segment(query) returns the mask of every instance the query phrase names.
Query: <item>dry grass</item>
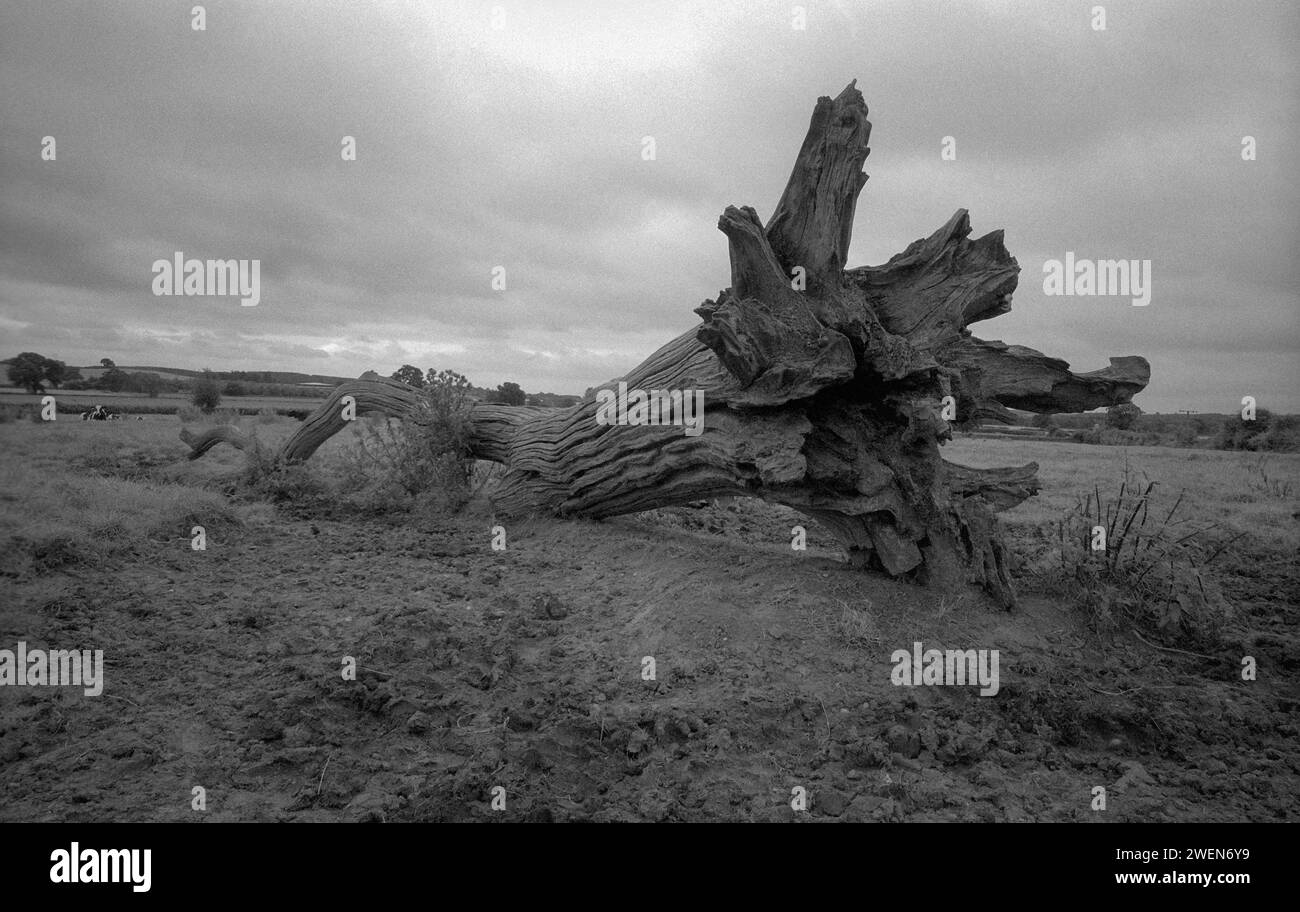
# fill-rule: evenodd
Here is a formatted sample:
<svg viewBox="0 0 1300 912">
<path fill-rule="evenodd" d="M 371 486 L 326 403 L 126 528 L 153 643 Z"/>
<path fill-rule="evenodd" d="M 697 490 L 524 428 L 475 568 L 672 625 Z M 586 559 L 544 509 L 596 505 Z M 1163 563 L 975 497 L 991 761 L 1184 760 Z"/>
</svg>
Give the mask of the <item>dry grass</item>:
<svg viewBox="0 0 1300 912">
<path fill-rule="evenodd" d="M 959 439 L 945 451 L 946 458 L 971 465 L 997 466 L 1039 461 L 1043 493 L 1002 515 L 1016 550 L 1036 562 L 1022 568 L 1022 586 L 1054 585 L 1043 577 L 1053 561 L 1059 569 L 1064 554 L 1076 575 L 1054 582 L 1058 588 L 1106 590 L 1111 619 L 1136 618 L 1151 629 L 1168 633 L 1173 605 L 1184 615 L 1200 617 L 1217 598 L 1215 586 L 1231 596 L 1246 588 L 1259 603 L 1287 603 L 1295 586 L 1295 554 L 1300 548 L 1300 501 L 1300 456 L 1149 448 L 1116 448 L 1019 440 Z M 231 448 L 217 448 L 199 461 L 189 462 L 174 419 L 105 423 L 62 419 L 52 424 L 21 421 L 0 424 L 0 448 L 6 454 L 0 474 L 0 541 L 6 572 L 32 570 L 78 560 L 94 561 L 118 551 L 189 534 L 189 526 L 257 522 L 271 514 L 263 501 L 295 502 L 307 495 L 334 502 L 345 516 L 356 508 L 346 491 L 374 469 L 359 462 L 358 431 L 329 440 L 312 463 L 291 471 L 263 464 Z M 1109 526 L 1114 553 L 1065 555 L 1061 546 L 1083 546 L 1082 527 L 1099 519 Z M 293 420 L 268 418 L 245 421 L 269 454 L 298 426 Z M 787 544 L 790 525 L 783 514 L 761 527 L 754 544 Z M 841 618 L 845 638 L 871 637 L 868 615 L 851 611 Z M 1173 595 L 1151 612 L 1123 602 L 1143 586 L 1150 597 Z M 472 487 L 491 477 L 478 465 Z M 1129 480 L 1119 496 L 1127 458 Z M 1198 536 L 1180 542 L 1188 532 L 1205 529 Z M 1166 522 L 1163 518 L 1177 500 L 1178 508 Z M 1195 593 L 1177 594 L 1190 583 Z"/>
<path fill-rule="evenodd" d="M 1297 586 L 1295 554 L 1300 547 L 1300 502 L 1293 494 L 1300 486 L 1300 454 L 1271 454 L 1264 460 L 1254 453 L 1135 447 L 1113 447 L 1015 440 L 959 439 L 944 452 L 947 459 L 972 466 L 1014 465 L 1036 460 L 1040 464 L 1041 494 L 1001 515 L 1016 551 L 1027 558 L 1021 569 L 1023 586 L 1077 602 L 1103 627 L 1138 626 L 1167 640 L 1212 644 L 1233 624 L 1234 613 L 1243 607 L 1238 592 L 1261 605 L 1287 602 Z M 1101 553 L 1091 550 L 1091 529 L 1098 524 L 1106 528 L 1107 548 Z"/>
<path fill-rule="evenodd" d="M 336 449 L 321 462 L 336 491 L 359 509 L 386 511 L 416 509 L 457 512 L 469 502 L 487 481 L 476 472 L 476 462 L 470 455 L 471 423 L 468 416 L 472 403 L 468 396 L 468 381 L 448 371 L 430 379 L 417 408 L 403 420 L 381 417 L 363 418 L 353 421 L 347 445 Z"/>
<path fill-rule="evenodd" d="M 39 572 L 70 563 L 92 562 L 154 542 L 188 538 L 194 524 L 211 528 L 239 525 L 270 516 L 265 508 L 234 505 L 216 492 L 197 485 L 164 478 L 153 469 L 183 456 L 185 446 L 175 439 L 176 425 L 170 422 L 137 423 L 61 422 L 37 424 L 20 423 L 0 425 L 0 445 L 5 455 L 0 476 L 0 551 L 5 555 L 3 571 L 10 575 Z"/>
<path fill-rule="evenodd" d="M 1016 465 L 1032 461 L 1039 463 L 1042 488 L 1040 494 L 999 516 L 1011 531 L 1051 527 L 1100 484 L 1104 494 L 1107 486 L 1117 488 L 1124 475 L 1126 461 L 1135 480 L 1144 483 L 1158 480 L 1160 492 L 1188 492 L 1179 514 L 1193 521 L 1219 522 L 1230 533 L 1243 532 L 1269 550 L 1295 553 L 1300 546 L 1300 523 L 1295 522 L 1300 498 L 1275 496 L 1258 489 L 1252 465 L 1260 460 L 1254 453 L 1147 447 L 1118 447 L 1030 441 L 959 438 L 943 449 L 947 460 L 977 467 Z M 1268 477 L 1276 484 L 1300 490 L 1300 454 L 1271 454 L 1268 458 Z"/>
<path fill-rule="evenodd" d="M 841 612 L 837 620 L 836 629 L 841 640 L 848 645 L 862 647 L 878 646 L 881 639 L 872 613 L 873 607 L 868 599 L 866 607 L 854 607 L 841 600 L 837 599 L 841 608 Z"/>
</svg>

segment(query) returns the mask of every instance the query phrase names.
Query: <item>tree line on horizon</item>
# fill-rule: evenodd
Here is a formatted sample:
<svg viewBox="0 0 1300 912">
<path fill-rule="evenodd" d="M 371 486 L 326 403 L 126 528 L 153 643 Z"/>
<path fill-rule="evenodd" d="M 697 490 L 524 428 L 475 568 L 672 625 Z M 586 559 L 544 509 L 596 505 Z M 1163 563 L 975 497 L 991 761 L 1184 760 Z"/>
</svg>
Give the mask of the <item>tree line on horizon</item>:
<svg viewBox="0 0 1300 912">
<path fill-rule="evenodd" d="M 390 375 L 391 379 L 404 383 L 417 389 L 433 388 L 440 373 L 445 373 L 465 380 L 469 390 L 481 396 L 484 402 L 509 405 L 531 405 L 553 407 L 565 407 L 576 405 L 582 397 L 549 393 L 528 394 L 517 382 L 506 381 L 491 390 L 474 387 L 464 376 L 452 371 L 439 373 L 430 367 L 425 373 L 413 365 L 405 364 Z"/>
<path fill-rule="evenodd" d="M 1147 414 L 1130 402 L 1100 412 L 1063 415 L 1017 415 L 1018 423 L 1058 433 L 1066 429 L 1084 431 L 1071 437 L 1085 443 L 1196 446 L 1199 439 L 1209 438 L 1217 449 L 1294 452 L 1300 449 L 1300 416 L 1275 415 L 1263 407 L 1249 422 L 1238 415 L 1205 413 Z M 155 399 L 160 393 L 188 393 L 195 405 L 210 413 L 224 397 L 261 396 L 320 398 L 325 388 L 312 389 L 273 380 L 286 377 L 315 376 L 271 371 L 202 371 L 185 378 L 166 377 L 154 371 L 129 371 L 119 368 L 111 358 L 101 358 L 99 376 L 86 379 L 79 368 L 34 352 L 23 352 L 5 362 L 10 383 L 34 394 L 44 394 L 48 387 L 66 391 L 95 390 L 141 394 Z M 581 401 L 582 397 L 549 393 L 526 393 L 518 383 L 506 380 L 494 390 L 479 388 L 454 371 L 423 370 L 405 363 L 389 376 L 416 389 L 431 389 L 447 378 L 462 382 L 466 389 L 483 401 L 497 404 L 569 407 Z M 343 382 L 333 377 L 319 382 Z"/>
<path fill-rule="evenodd" d="M 153 370 L 123 370 L 110 358 L 101 358 L 97 376 L 85 377 L 81 368 L 68 366 L 65 362 L 33 352 L 24 352 L 6 361 L 9 382 L 34 394 L 43 394 L 49 387 L 65 391 L 97 390 L 106 392 L 139 394 L 154 398 L 163 393 L 190 393 L 201 379 L 207 378 L 217 383 L 219 392 L 226 396 L 267 396 L 285 398 L 318 398 L 328 391 L 322 388 L 303 388 L 297 378 L 314 378 L 318 375 L 263 371 L 186 371 L 168 368 Z M 322 378 L 325 383 L 343 382 L 337 378 Z M 183 377 L 167 376 L 159 370 L 169 373 L 185 373 Z"/>
<path fill-rule="evenodd" d="M 80 368 L 34 352 L 23 352 L 5 362 L 10 383 L 34 394 L 44 394 L 48 387 L 65 391 L 93 390 L 139 394 L 154 398 L 163 393 L 201 393 L 204 404 L 210 407 L 213 397 L 265 396 L 317 398 L 328 392 L 328 387 L 305 388 L 299 384 L 307 382 L 336 385 L 344 380 L 339 378 L 274 371 L 184 371 L 177 369 L 142 370 L 132 371 L 119 368 L 111 358 L 101 358 L 98 376 L 84 377 Z M 465 379 L 467 389 L 482 401 L 510 405 L 530 405 L 566 408 L 581 401 L 581 397 L 544 392 L 528 393 L 515 381 L 502 382 L 495 390 L 475 387 Z M 406 363 L 389 376 L 420 390 L 429 387 L 439 373 L 431 368 L 426 372 Z M 184 377 L 164 376 L 159 370 L 192 375 Z"/>
</svg>

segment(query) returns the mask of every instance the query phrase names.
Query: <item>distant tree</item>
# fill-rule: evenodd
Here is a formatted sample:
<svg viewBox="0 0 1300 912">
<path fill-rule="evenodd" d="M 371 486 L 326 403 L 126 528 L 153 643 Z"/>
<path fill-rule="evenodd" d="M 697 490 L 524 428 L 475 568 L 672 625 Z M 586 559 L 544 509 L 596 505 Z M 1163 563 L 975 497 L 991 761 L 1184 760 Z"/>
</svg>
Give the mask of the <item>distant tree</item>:
<svg viewBox="0 0 1300 912">
<path fill-rule="evenodd" d="M 1257 408 L 1254 420 L 1245 420 L 1238 414 L 1233 415 L 1224 421 L 1215 442 L 1216 447 L 1220 449 L 1257 451 L 1265 448 L 1266 437 L 1273 421 L 1273 415 L 1268 409 Z"/>
<path fill-rule="evenodd" d="M 118 368 L 112 367 L 105 371 L 99 378 L 98 384 L 99 388 L 114 392 L 119 392 L 125 389 L 130 381 L 130 375 Z"/>
<path fill-rule="evenodd" d="M 43 382 L 48 378 L 46 374 L 48 359 L 38 353 L 30 352 L 24 352 L 11 359 L 8 368 L 8 374 L 10 382 L 25 389 L 29 392 L 36 394 L 45 393 Z"/>
<path fill-rule="evenodd" d="M 451 390 L 455 394 L 451 397 L 462 401 L 467 398 L 471 385 L 466 377 L 454 371 L 448 370 L 435 371 L 431 368 L 427 371 L 424 381 L 424 388 L 431 390 Z"/>
<path fill-rule="evenodd" d="M 102 358 L 100 362 L 101 366 L 107 369 L 111 369 L 116 367 L 115 363 L 112 359 L 108 358 Z"/>
<path fill-rule="evenodd" d="M 64 382 L 69 383 L 83 380 L 84 379 L 79 368 L 77 367 L 65 367 Z"/>
<path fill-rule="evenodd" d="M 129 375 L 127 389 L 134 392 L 144 393 L 151 398 L 156 398 L 163 386 L 163 379 L 159 374 L 151 372 L 134 372 Z"/>
<path fill-rule="evenodd" d="M 248 391 L 244 384 L 238 381 L 233 381 L 225 383 L 222 394 L 226 396 L 239 397 L 248 395 Z"/>
<path fill-rule="evenodd" d="M 508 381 L 499 385 L 493 396 L 495 402 L 508 405 L 524 405 L 526 401 L 526 394 L 517 383 Z"/>
<path fill-rule="evenodd" d="M 417 368 L 409 364 L 405 364 L 391 375 L 391 379 L 401 382 L 421 390 L 425 387 L 424 374 Z"/>
<path fill-rule="evenodd" d="M 221 390 L 214 374 L 209 370 L 205 370 L 201 376 L 195 380 L 192 389 L 191 400 L 194 405 L 206 413 L 210 413 L 217 408 L 221 401 Z"/>
<path fill-rule="evenodd" d="M 1107 410 L 1106 423 L 1108 427 L 1123 430 L 1129 430 L 1133 428 L 1141 411 L 1139 407 L 1130 403 L 1123 403 L 1111 407 Z"/>
<path fill-rule="evenodd" d="M 1177 420 L 1161 414 L 1157 413 L 1155 414 L 1145 415 L 1139 423 L 1141 425 L 1140 430 L 1146 433 L 1150 433 L 1161 435 L 1172 433 L 1171 420 Z"/>
<path fill-rule="evenodd" d="M 45 378 L 48 383 L 58 389 L 68 378 L 67 373 L 68 369 L 66 363 L 60 360 L 50 359 L 45 359 Z"/>
<path fill-rule="evenodd" d="M 1272 418 L 1270 426 L 1263 439 L 1263 446 L 1265 450 L 1294 453 L 1300 450 L 1300 417 L 1292 415 L 1277 415 Z"/>
</svg>

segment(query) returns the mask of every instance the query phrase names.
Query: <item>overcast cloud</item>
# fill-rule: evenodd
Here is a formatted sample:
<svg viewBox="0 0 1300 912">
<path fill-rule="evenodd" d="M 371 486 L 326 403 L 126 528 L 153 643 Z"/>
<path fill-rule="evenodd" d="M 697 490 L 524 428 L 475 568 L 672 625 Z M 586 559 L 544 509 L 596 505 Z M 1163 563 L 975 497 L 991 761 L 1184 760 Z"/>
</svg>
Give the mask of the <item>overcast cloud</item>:
<svg viewBox="0 0 1300 912">
<path fill-rule="evenodd" d="M 294 370 L 349 376 L 411 364 L 457 370 L 484 387 L 512 379 L 528 390 L 574 393 L 627 371 L 662 343 L 698 322 L 691 309 L 729 283 L 727 247 L 715 221 L 726 205 L 753 205 L 765 219 L 779 198 L 815 102 L 857 78 L 873 120 L 868 183 L 859 202 L 850 265 L 880 263 L 968 207 L 976 235 L 1002 227 L 1023 271 L 1011 314 L 974 327 L 979 336 L 1032 346 L 1092 371 L 1111 355 L 1144 354 L 1152 363 L 1152 384 L 1136 401 L 1147 411 L 1234 411 L 1247 393 L 1274 410 L 1300 412 L 1300 351 L 1297 73 L 1300 3 L 1106 2 L 1107 30 L 1090 28 L 1092 2 L 805 2 L 807 30 L 791 28 L 791 3 L 556 2 L 444 3 L 206 2 L 207 31 L 191 30 L 191 2 L 4 2 L 0 10 L 0 357 L 30 349 L 71 363 Z M 150 264 L 173 255 L 261 260 L 261 304 L 242 308 L 236 298 L 154 297 Z M 1041 265 L 1070 251 L 1083 258 L 1151 259 L 1154 291 L 1146 308 L 1122 298 L 1045 297 Z M 342 136 L 356 137 L 357 161 L 341 160 Z M 1256 137 L 1257 161 L 1242 161 L 1242 136 Z M 57 161 L 39 157 L 45 135 L 57 139 Z M 942 137 L 956 138 L 957 160 L 941 160 Z M 491 270 L 504 265 L 508 290 L 493 291 Z M 655 137 L 656 160 L 640 156 L 645 135 Z M 493 6 L 504 9 L 504 28 L 492 28 Z"/>
</svg>

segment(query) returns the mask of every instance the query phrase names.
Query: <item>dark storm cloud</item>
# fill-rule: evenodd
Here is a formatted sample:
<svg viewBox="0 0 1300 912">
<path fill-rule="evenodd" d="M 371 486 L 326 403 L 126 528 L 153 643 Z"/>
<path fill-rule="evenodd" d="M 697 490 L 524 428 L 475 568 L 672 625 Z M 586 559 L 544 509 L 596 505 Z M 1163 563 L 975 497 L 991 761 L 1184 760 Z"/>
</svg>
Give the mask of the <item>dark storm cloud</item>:
<svg viewBox="0 0 1300 912">
<path fill-rule="evenodd" d="M 292 369 L 349 375 L 406 362 L 460 370 L 482 385 L 514 378 L 527 388 L 576 392 L 626 370 L 695 320 L 690 309 L 728 283 L 726 244 L 715 223 L 726 204 L 752 204 L 766 217 L 780 194 L 815 100 L 857 77 L 874 122 L 868 182 L 858 208 L 852 264 L 881 262 L 967 206 L 977 235 L 1001 227 L 1023 270 L 1012 313 L 975 330 L 1062 356 L 1082 371 L 1104 366 L 1108 355 L 1146 353 L 1154 365 L 1144 408 L 1228 408 L 1247 392 L 1282 410 L 1297 410 L 1297 193 L 1291 175 L 1298 136 L 1294 92 L 1300 13 L 1293 3 L 1107 3 L 1107 31 L 1089 28 L 1091 2 L 806 3 L 807 30 L 791 29 L 791 4 L 206 3 L 208 31 L 190 30 L 190 2 L 67 3 L 57 0 L 0 6 L 0 329 L 7 353 L 31 349 L 69 361 Z M 234 299 L 153 297 L 149 265 L 179 249 L 189 256 L 261 259 L 262 304 L 242 309 Z M 1043 295 L 1042 262 L 1065 255 L 1152 260 L 1153 302 Z M 58 162 L 39 160 L 44 135 L 57 137 Z M 1257 137 L 1258 161 L 1240 160 L 1243 135 Z M 342 136 L 356 136 L 358 161 L 340 160 Z M 955 137 L 957 161 L 940 160 L 942 137 Z M 495 266 L 506 268 L 507 291 L 490 288 Z M 656 159 L 642 160 L 642 136 L 654 136 Z M 493 5 L 505 9 L 504 29 L 490 28 Z"/>
</svg>

